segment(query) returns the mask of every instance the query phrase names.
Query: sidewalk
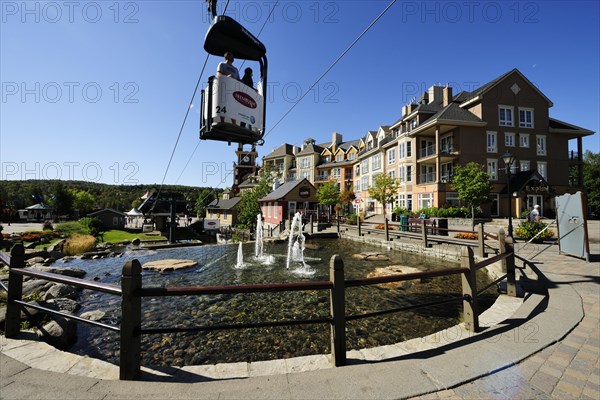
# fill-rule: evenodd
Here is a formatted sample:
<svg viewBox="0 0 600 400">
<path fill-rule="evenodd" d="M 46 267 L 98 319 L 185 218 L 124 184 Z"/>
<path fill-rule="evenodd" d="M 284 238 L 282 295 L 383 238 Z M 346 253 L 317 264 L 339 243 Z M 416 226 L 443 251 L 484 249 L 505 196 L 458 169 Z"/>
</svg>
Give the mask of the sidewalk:
<svg viewBox="0 0 600 400">
<path fill-rule="evenodd" d="M 527 399 L 566 398 L 600 399 L 600 304 L 600 276 L 599 263 L 600 245 L 592 244 L 593 263 L 558 254 L 555 244 L 535 258 L 533 264 L 543 275 L 539 282 L 533 270 L 526 269 L 532 287 L 539 286 L 534 292 L 528 294 L 522 305 L 511 317 L 475 336 L 466 334 L 455 341 L 446 336 L 440 345 L 401 356 L 397 345 L 379 351 L 380 361 L 369 362 L 351 353 L 352 365 L 340 368 L 328 368 L 298 373 L 292 372 L 280 373 L 285 362 L 272 370 L 270 375 L 252 375 L 253 366 L 244 362 L 236 365 L 246 379 L 214 379 L 199 373 L 169 370 L 163 372 L 197 383 L 126 382 L 78 376 L 36 369 L 5 354 L 13 344 L 3 338 L 0 359 L 0 398 L 5 399 L 133 399 L 238 398 L 309 399 L 316 398 L 357 399 L 404 398 L 416 396 L 420 399 L 473 398 Z M 20 354 L 21 360 L 47 358 L 58 371 L 61 364 L 61 357 L 50 357 L 47 349 L 44 355 Z M 80 369 L 93 370 L 93 363 L 89 359 L 79 361 Z M 420 343 L 427 348 L 430 338 L 424 338 Z M 397 351 L 393 357 L 385 357 L 392 350 Z M 146 374 L 146 379 L 161 379 Z"/>
</svg>

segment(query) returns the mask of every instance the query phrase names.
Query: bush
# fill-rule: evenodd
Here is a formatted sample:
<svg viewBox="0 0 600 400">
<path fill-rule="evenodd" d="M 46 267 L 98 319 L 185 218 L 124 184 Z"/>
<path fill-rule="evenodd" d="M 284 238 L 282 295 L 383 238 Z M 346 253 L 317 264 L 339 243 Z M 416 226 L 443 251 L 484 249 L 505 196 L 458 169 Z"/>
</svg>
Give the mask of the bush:
<svg viewBox="0 0 600 400">
<path fill-rule="evenodd" d="M 351 214 L 349 214 L 346 218 L 346 224 L 353 225 L 357 225 L 357 214 L 353 213 Z"/>
<path fill-rule="evenodd" d="M 393 209 L 393 213 L 394 213 L 397 215 L 407 214 L 410 215 L 411 213 L 411 211 L 405 208 L 403 208 L 398 206 Z"/>
<path fill-rule="evenodd" d="M 61 223 L 56 226 L 56 231 L 60 232 L 66 236 L 70 236 L 76 234 L 87 234 L 89 233 L 86 227 L 82 225 L 79 221 L 70 221 L 68 222 Z"/>
<path fill-rule="evenodd" d="M 94 236 L 98 236 L 101 232 L 106 231 L 101 220 L 97 218 L 91 217 L 84 217 L 79 220 L 79 222 L 82 226 L 86 228 L 87 233 Z"/>
<path fill-rule="evenodd" d="M 96 244 L 96 239 L 94 236 L 88 235 L 75 234 L 70 237 L 66 239 L 63 247 L 63 253 L 68 256 L 80 255 L 86 252 L 91 251 L 95 248 Z"/>
<path fill-rule="evenodd" d="M 474 233 L 458 233 L 453 237 L 460 239 L 477 240 L 478 238 L 478 234 Z"/>
<path fill-rule="evenodd" d="M 54 229 L 52 223 L 53 222 L 49 220 L 45 220 L 43 224 L 43 231 L 53 231 Z"/>
<path fill-rule="evenodd" d="M 533 238 L 547 226 L 547 224 L 540 222 L 521 222 L 518 228 L 514 229 L 517 236 L 527 241 Z M 541 242 L 550 239 L 554 236 L 554 232 L 548 229 L 535 238 L 535 242 Z"/>
</svg>

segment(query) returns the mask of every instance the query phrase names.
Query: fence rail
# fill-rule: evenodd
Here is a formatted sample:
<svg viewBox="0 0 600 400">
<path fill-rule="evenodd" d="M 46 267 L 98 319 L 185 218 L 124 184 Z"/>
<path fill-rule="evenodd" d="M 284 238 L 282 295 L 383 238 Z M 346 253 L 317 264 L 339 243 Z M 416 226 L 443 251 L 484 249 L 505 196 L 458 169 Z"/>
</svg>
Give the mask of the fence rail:
<svg viewBox="0 0 600 400">
<path fill-rule="evenodd" d="M 46 272 L 26 269 L 23 244 L 14 245 L 10 256 L 0 253 L 0 260 L 10 266 L 8 288 L 0 284 L 0 288 L 8 291 L 5 331 L 6 337 L 11 338 L 19 334 L 22 308 L 30 308 L 120 333 L 120 380 L 138 380 L 141 369 L 141 335 L 240 329 L 311 324 L 330 324 L 330 331 L 332 360 L 336 367 L 346 365 L 346 323 L 349 321 L 456 302 L 462 302 L 465 327 L 474 332 L 479 331 L 477 296 L 504 278 L 508 279 L 508 295 L 516 296 L 513 246 L 510 238 L 506 238 L 501 229 L 498 236 L 501 254 L 476 264 L 473 249 L 466 247 L 461 248 L 461 267 L 438 270 L 360 279 L 346 280 L 344 276 L 344 262 L 338 254 L 331 257 L 330 264 L 330 280 L 326 281 L 224 286 L 154 287 L 143 288 L 142 284 L 141 265 L 137 260 L 128 260 L 122 268 L 121 287 L 112 286 Z M 215 295 L 220 294 L 265 293 L 310 290 L 329 290 L 329 317 L 273 321 L 258 321 L 247 323 L 200 326 L 152 328 L 142 327 L 142 298 L 147 297 Z M 346 288 L 437 277 L 459 274 L 462 278 L 462 296 L 433 302 L 412 304 L 406 306 L 346 316 Z M 45 307 L 24 302 L 22 298 L 23 280 L 25 276 L 71 285 L 75 287 L 121 296 L 121 321 L 118 327 L 87 320 L 74 315 L 58 312 Z M 477 270 L 495 262 L 501 262 L 506 274 L 485 288 L 478 290 L 475 278 Z"/>
</svg>

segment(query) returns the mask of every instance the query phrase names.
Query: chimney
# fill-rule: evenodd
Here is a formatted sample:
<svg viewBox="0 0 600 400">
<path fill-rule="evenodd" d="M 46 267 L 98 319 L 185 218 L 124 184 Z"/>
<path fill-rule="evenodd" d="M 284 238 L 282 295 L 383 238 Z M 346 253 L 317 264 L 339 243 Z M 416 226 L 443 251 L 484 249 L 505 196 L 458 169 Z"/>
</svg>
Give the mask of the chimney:
<svg viewBox="0 0 600 400">
<path fill-rule="evenodd" d="M 295 156 L 297 153 L 298 147 L 294 145 L 292 145 L 292 154 Z"/>
<path fill-rule="evenodd" d="M 417 107 L 417 104 L 412 103 L 407 106 L 407 114 L 409 114 L 413 112 Z"/>
<path fill-rule="evenodd" d="M 337 146 L 338 145 L 342 143 L 342 134 L 335 132 L 333 132 L 332 137 L 332 146 L 335 145 Z"/>
<path fill-rule="evenodd" d="M 440 103 L 443 101 L 442 97 L 442 93 L 443 87 L 434 85 L 429 88 L 428 93 L 429 103 L 434 103 L 432 102 Z"/>
<path fill-rule="evenodd" d="M 448 86 L 447 86 L 443 88 L 443 104 L 442 104 L 444 107 L 448 105 L 452 102 L 452 96 L 453 98 L 452 91 L 452 87 Z"/>
<path fill-rule="evenodd" d="M 406 116 L 408 114 L 407 109 L 408 111 L 408 106 L 403 106 L 402 109 L 402 117 Z"/>
</svg>

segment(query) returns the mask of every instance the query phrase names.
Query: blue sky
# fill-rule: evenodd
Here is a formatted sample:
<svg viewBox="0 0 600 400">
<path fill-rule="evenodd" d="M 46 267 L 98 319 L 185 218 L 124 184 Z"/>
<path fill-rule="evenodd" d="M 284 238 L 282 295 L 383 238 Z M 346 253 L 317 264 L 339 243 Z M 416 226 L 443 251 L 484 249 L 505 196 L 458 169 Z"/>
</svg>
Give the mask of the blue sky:
<svg viewBox="0 0 600 400">
<path fill-rule="evenodd" d="M 400 117 L 402 106 L 434 83 L 451 84 L 456 90 L 471 90 L 516 67 L 553 101 L 550 116 L 599 132 L 600 101 L 599 8 L 598 1 L 442 2 L 398 1 L 275 129 L 271 129 L 299 98 L 391 1 L 301 1 L 279 1 L 259 38 L 267 47 L 270 80 L 265 145 L 259 148 L 260 158 L 284 142 L 300 144 L 307 136 L 326 143 L 334 130 L 343 134 L 345 140 L 356 139 L 379 126 L 391 124 Z M 72 179 L 121 184 L 161 183 L 204 59 L 203 42 L 209 19 L 204 1 L 75 1 L 71 2 L 1 1 L 0 56 L 0 149 L 1 179 Z M 164 183 L 200 186 L 230 186 L 235 147 L 222 142 L 202 141 L 191 159 L 192 152 L 198 143 L 199 99 L 197 95 Z M 257 35 L 276 1 L 231 1 L 226 12 Z M 599 152 L 599 133 L 584 139 L 584 149 Z M 210 56 L 203 82 L 214 72 L 220 58 Z M 220 11 L 227 1 L 220 0 Z"/>
</svg>

